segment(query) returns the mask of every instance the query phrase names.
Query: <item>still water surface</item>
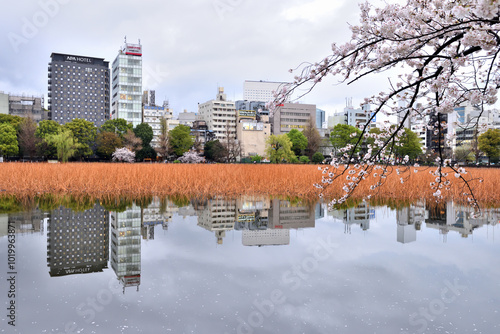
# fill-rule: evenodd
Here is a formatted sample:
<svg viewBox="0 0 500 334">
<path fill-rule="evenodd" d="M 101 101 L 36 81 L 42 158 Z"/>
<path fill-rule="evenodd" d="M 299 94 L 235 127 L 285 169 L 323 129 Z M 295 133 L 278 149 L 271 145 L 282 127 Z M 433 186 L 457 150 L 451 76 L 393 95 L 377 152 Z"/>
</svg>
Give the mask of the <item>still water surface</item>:
<svg viewBox="0 0 500 334">
<path fill-rule="evenodd" d="M 284 200 L 243 198 L 235 200 L 218 199 L 178 204 L 166 200 L 130 206 L 120 212 L 107 210 L 98 203 L 91 209 L 78 212 L 62 207 L 51 210 L 34 209 L 24 212 L 0 214 L 1 295 L 4 302 L 0 316 L 2 333 L 387 333 L 500 333 L 500 239 L 499 228 L 500 210 L 488 210 L 475 219 L 463 208 L 451 202 L 436 208 L 422 202 L 399 210 L 362 204 L 345 210 L 327 211 L 322 204 L 292 203 Z M 16 256 L 9 258 L 9 247 L 14 243 Z"/>
</svg>

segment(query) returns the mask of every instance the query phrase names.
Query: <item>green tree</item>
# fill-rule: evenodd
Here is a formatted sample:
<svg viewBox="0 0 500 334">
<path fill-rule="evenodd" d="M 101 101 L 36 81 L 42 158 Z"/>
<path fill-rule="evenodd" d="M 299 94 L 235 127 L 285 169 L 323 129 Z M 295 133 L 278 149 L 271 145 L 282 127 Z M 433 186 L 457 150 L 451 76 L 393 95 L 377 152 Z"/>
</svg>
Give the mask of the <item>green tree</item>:
<svg viewBox="0 0 500 334">
<path fill-rule="evenodd" d="M 218 140 L 214 140 L 212 141 L 208 141 L 204 146 L 204 156 L 209 160 L 217 162 L 224 162 L 226 155 L 226 149 L 224 145 Z"/>
<path fill-rule="evenodd" d="M 58 159 L 62 162 L 67 162 L 69 158 L 73 156 L 79 147 L 78 141 L 73 137 L 73 133 L 69 129 L 65 129 L 57 134 L 49 135 L 46 139 L 47 142 L 55 146 L 57 150 L 57 155 Z"/>
<path fill-rule="evenodd" d="M 2 124 L 6 123 L 12 125 L 16 131 L 17 132 L 19 128 L 19 125 L 22 123 L 23 119 L 22 117 L 18 116 L 11 115 L 7 114 L 0 114 L 0 124 Z"/>
<path fill-rule="evenodd" d="M 6 155 L 7 156 L 13 156 L 18 154 L 19 150 L 15 127 L 9 123 L 0 123 L 0 156 Z"/>
<path fill-rule="evenodd" d="M 168 132 L 170 146 L 172 153 L 179 157 L 189 150 L 194 144 L 194 140 L 190 134 L 191 130 L 189 126 L 183 125 L 179 125 L 175 127 L 175 128 Z"/>
<path fill-rule="evenodd" d="M 76 150 L 74 155 L 78 158 L 91 156 L 93 153 L 92 146 L 94 145 L 97 133 L 97 129 L 94 124 L 94 123 L 83 119 L 75 118 L 70 122 L 66 123 L 62 128 L 69 129 L 72 133 L 74 138 L 79 144 Z"/>
<path fill-rule="evenodd" d="M 296 129 L 292 129 L 291 131 L 287 133 L 287 135 L 290 140 L 292 144 L 292 150 L 296 156 L 300 156 L 301 154 L 306 148 L 308 144 L 308 140 L 307 139 L 302 132 Z"/>
<path fill-rule="evenodd" d="M 43 120 L 39 122 L 39 123 L 37 128 L 35 132 L 35 136 L 40 139 L 38 145 L 39 155 L 47 157 L 57 157 L 57 149 L 54 145 L 47 142 L 47 137 L 57 134 L 61 131 L 62 128 L 60 124 L 52 120 Z"/>
<path fill-rule="evenodd" d="M 306 164 L 310 162 L 310 161 L 309 157 L 305 156 L 300 156 L 299 159 L 300 162 Z"/>
<path fill-rule="evenodd" d="M 97 136 L 96 142 L 97 146 L 96 147 L 96 152 L 98 156 L 104 159 L 111 160 L 112 155 L 117 148 L 123 147 L 123 143 L 119 135 L 113 132 L 103 131 L 105 132 L 100 132 Z"/>
<path fill-rule="evenodd" d="M 345 124 L 337 124 L 331 132 L 330 136 L 330 140 L 334 149 L 334 153 L 338 154 L 339 150 L 349 145 L 355 145 L 358 141 L 361 135 L 361 130 L 353 126 Z M 361 148 L 361 143 L 359 143 L 356 148 L 354 152 L 355 153 L 359 152 Z M 353 149 L 352 149 L 344 153 L 351 155 L 353 153 Z"/>
<path fill-rule="evenodd" d="M 138 125 L 133 129 L 135 135 L 142 140 L 143 147 L 144 145 L 148 145 L 150 144 L 152 140 L 154 135 L 152 127 L 148 124 L 146 123 L 142 123 Z"/>
<path fill-rule="evenodd" d="M 490 164 L 492 158 L 498 158 L 500 155 L 500 129 L 489 129 L 478 137 L 479 148 L 488 158 L 488 164 Z"/>
<path fill-rule="evenodd" d="M 18 135 L 18 139 L 20 152 L 22 156 L 27 156 L 31 158 L 35 156 L 37 150 L 37 146 L 40 141 L 40 139 L 35 136 L 36 128 L 37 130 L 37 125 L 35 121 L 30 117 L 26 117 L 19 125 Z"/>
<path fill-rule="evenodd" d="M 146 158 L 152 159 L 156 159 L 156 151 L 152 148 L 151 144 L 154 134 L 152 127 L 146 123 L 141 123 L 133 130 L 136 136 L 142 140 L 142 149 L 136 153 L 136 160 L 143 160 Z"/>
<path fill-rule="evenodd" d="M 116 119 L 108 120 L 100 127 L 100 132 L 111 132 L 116 133 L 121 139 L 127 132 L 127 130 L 133 130 L 133 125 L 125 120 L 120 118 Z"/>
<path fill-rule="evenodd" d="M 393 150 L 394 154 L 398 157 L 403 158 L 407 155 L 411 161 L 415 159 L 422 154 L 420 139 L 416 133 L 407 128 L 404 129 L 404 134 L 400 137 L 399 141 L 399 145 L 395 145 Z"/>
<path fill-rule="evenodd" d="M 289 138 L 285 133 L 281 135 L 271 135 L 266 141 L 266 153 L 269 158 L 270 162 L 275 163 L 288 162 L 292 162 L 292 160 L 297 159 L 292 149 L 292 143 Z"/>
<path fill-rule="evenodd" d="M 312 162 L 316 163 L 320 163 L 325 159 L 324 155 L 320 152 L 315 152 L 312 157 Z"/>
</svg>

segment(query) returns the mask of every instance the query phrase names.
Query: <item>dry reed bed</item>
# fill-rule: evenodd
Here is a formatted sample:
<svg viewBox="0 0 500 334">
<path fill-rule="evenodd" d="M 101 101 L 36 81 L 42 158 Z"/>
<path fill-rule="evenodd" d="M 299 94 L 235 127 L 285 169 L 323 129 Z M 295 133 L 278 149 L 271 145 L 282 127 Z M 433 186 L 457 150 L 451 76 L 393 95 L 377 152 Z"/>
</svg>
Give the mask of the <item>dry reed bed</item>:
<svg viewBox="0 0 500 334">
<path fill-rule="evenodd" d="M 311 185 L 321 180 L 321 174 L 315 165 L 227 165 L 223 164 L 205 165 L 163 164 L 77 163 L 57 164 L 35 163 L 1 163 L 0 168 L 0 194 L 13 196 L 19 199 L 28 199 L 47 194 L 106 199 L 122 197 L 167 196 L 208 197 L 218 196 L 233 197 L 243 195 L 264 195 L 297 197 L 309 199 L 317 198 L 318 190 Z M 402 185 L 398 176 L 394 173 L 388 177 L 385 185 L 377 192 L 370 191 L 369 186 L 377 181 L 373 177 L 359 186 L 353 195 L 356 199 L 370 194 L 377 199 L 395 199 L 405 201 L 412 201 L 423 198 L 433 200 L 432 191 L 428 185 L 435 179 L 426 170 L 415 174 L 413 172 L 410 179 Z M 500 203 L 500 169 L 481 169 L 471 168 L 468 173 L 475 177 L 484 177 L 485 183 L 474 182 L 475 194 L 480 202 L 493 205 Z M 454 184 L 449 192 L 443 191 L 444 199 L 464 200 L 461 188 Z M 337 197 L 341 195 L 343 179 L 333 184 L 325 193 L 325 197 Z M 454 176 L 450 175 L 451 182 L 456 182 Z"/>
</svg>

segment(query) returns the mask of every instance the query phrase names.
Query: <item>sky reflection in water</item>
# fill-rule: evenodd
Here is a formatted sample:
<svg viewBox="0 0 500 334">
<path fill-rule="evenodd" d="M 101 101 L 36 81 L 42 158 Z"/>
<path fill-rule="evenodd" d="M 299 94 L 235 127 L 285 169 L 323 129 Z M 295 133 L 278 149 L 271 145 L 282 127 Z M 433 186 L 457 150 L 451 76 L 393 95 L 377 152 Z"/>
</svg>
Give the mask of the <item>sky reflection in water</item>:
<svg viewBox="0 0 500 334">
<path fill-rule="evenodd" d="M 147 206 L 132 206 L 121 212 L 108 211 L 98 204 L 93 209 L 77 212 L 62 207 L 48 212 L 36 211 L 0 215 L 0 251 L 2 262 L 0 293 L 6 298 L 8 290 L 7 276 L 8 225 L 15 227 L 16 267 L 16 327 L 8 325 L 7 299 L 1 315 L 1 333 L 349 333 L 418 333 L 427 332 L 470 333 L 495 333 L 499 331 L 500 281 L 498 226 L 500 210 L 489 210 L 477 219 L 452 202 L 435 209 L 423 203 L 396 210 L 363 204 L 346 210 L 327 212 L 321 204 L 292 203 L 276 199 L 241 199 L 228 201 L 216 199 L 207 201 L 194 201 L 181 208 L 171 202 L 154 200 Z"/>
</svg>

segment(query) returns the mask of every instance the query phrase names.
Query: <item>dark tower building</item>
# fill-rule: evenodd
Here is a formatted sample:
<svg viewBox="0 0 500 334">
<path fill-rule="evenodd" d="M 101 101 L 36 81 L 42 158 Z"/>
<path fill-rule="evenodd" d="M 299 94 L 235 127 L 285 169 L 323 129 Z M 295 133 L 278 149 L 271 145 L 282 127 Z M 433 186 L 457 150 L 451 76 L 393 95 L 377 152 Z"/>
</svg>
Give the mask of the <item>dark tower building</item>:
<svg viewBox="0 0 500 334">
<path fill-rule="evenodd" d="M 52 53 L 48 69 L 48 119 L 53 120 L 60 124 L 64 124 L 72 121 L 73 119 L 78 118 L 93 122 L 97 127 L 101 126 L 105 121 L 109 119 L 110 111 L 110 77 L 109 62 L 101 58 L 96 58 L 55 53 Z"/>
</svg>

